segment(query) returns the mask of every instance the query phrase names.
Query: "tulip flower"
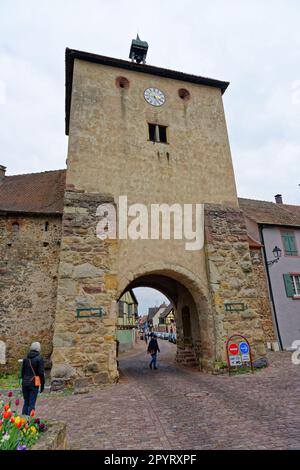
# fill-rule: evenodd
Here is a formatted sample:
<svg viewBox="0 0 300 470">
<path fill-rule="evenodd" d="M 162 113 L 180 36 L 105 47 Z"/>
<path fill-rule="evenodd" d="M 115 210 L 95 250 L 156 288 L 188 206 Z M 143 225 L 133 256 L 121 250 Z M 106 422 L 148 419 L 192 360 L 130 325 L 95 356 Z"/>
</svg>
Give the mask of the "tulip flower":
<svg viewBox="0 0 300 470">
<path fill-rule="evenodd" d="M 12 412 L 10 411 L 4 411 L 2 414 L 3 418 L 6 419 L 10 418 L 12 416 Z"/>
<path fill-rule="evenodd" d="M 11 391 L 8 392 L 8 397 L 12 397 L 13 396 L 13 392 Z"/>
<path fill-rule="evenodd" d="M 5 404 L 4 407 L 4 411 L 7 411 L 9 409 L 10 405 L 9 404 Z"/>
<path fill-rule="evenodd" d="M 24 445 L 18 444 L 16 451 L 17 450 L 22 450 L 20 451 L 26 450 L 26 445 Z"/>
<path fill-rule="evenodd" d="M 36 416 L 35 415 L 35 410 L 33 410 L 35 409 L 31 410 L 30 415 L 32 417 Z"/>
<path fill-rule="evenodd" d="M 12 416 L 10 420 L 11 423 L 14 423 L 15 419 L 13 416 Z"/>
<path fill-rule="evenodd" d="M 20 400 L 18 399 L 15 400 L 15 405 L 18 406 L 20 402 Z"/>
</svg>

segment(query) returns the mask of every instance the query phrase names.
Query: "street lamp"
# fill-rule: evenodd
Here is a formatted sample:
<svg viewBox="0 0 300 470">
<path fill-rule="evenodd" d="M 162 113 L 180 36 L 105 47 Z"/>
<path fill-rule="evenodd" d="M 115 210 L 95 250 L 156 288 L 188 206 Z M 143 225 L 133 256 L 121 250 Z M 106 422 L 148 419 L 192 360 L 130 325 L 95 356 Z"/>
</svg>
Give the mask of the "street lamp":
<svg viewBox="0 0 300 470">
<path fill-rule="evenodd" d="M 278 262 L 281 256 L 282 252 L 282 250 L 278 247 L 276 245 L 272 251 L 273 255 L 275 259 L 273 260 L 267 261 L 267 265 L 269 266 L 273 265 L 273 264 Z"/>
</svg>

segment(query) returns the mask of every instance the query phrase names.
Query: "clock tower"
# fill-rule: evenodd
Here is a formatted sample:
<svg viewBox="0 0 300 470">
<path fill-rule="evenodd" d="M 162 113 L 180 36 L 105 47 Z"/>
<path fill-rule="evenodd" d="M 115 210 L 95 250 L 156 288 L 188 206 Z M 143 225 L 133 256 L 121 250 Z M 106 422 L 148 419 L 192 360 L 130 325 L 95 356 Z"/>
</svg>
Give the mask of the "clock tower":
<svg viewBox="0 0 300 470">
<path fill-rule="evenodd" d="M 201 370 L 211 370 L 216 362 L 225 360 L 224 340 L 237 330 L 247 336 L 252 343 L 256 356 L 264 355 L 263 338 L 259 322 L 256 300 L 250 293 L 253 279 L 245 223 L 239 208 L 223 106 L 222 96 L 229 83 L 145 64 L 148 44 L 138 38 L 132 42 L 130 53 L 132 62 L 70 49 L 66 49 L 66 133 L 69 137 L 62 245 L 59 270 L 57 307 L 55 323 L 52 378 L 54 382 L 63 376 L 64 381 L 80 381 L 85 384 L 114 382 L 118 378 L 116 348 L 117 300 L 129 289 L 140 286 L 154 287 L 164 293 L 173 303 L 178 327 L 177 362 L 183 362 L 192 355 Z M 118 215 L 120 197 L 126 197 L 128 207 L 139 205 L 150 209 L 152 205 L 180 206 L 202 204 L 205 208 L 205 244 L 197 251 L 187 251 L 183 239 L 122 238 L 118 235 L 100 240 L 95 230 L 99 221 L 99 206 L 114 206 Z M 224 304 L 229 301 L 242 303 L 245 307 L 243 314 L 226 314 Z M 233 283 L 234 279 L 239 279 L 239 288 Z"/>
</svg>

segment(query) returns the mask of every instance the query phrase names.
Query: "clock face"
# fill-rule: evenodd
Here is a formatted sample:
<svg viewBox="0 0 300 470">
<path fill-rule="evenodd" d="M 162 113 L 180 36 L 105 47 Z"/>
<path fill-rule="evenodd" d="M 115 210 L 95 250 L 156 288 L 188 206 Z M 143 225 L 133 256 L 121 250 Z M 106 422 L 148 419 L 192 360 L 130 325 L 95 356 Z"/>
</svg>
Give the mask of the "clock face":
<svg viewBox="0 0 300 470">
<path fill-rule="evenodd" d="M 147 88 L 144 92 L 144 97 L 146 101 L 150 104 L 154 106 L 162 106 L 165 102 L 165 96 L 163 92 L 157 88 L 153 87 L 149 87 L 151 88 Z"/>
</svg>

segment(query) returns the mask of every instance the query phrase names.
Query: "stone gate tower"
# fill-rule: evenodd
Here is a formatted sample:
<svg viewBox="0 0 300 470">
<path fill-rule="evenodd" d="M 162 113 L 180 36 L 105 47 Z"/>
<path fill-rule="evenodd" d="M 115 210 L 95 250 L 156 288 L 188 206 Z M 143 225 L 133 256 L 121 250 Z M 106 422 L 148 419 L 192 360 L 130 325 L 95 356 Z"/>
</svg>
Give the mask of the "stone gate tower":
<svg viewBox="0 0 300 470">
<path fill-rule="evenodd" d="M 237 332 L 248 336 L 256 355 L 264 355 L 263 336 L 259 321 L 245 224 L 238 202 L 222 100 L 229 83 L 138 63 L 67 49 L 66 54 L 66 133 L 69 137 L 66 187 L 63 220 L 63 230 L 58 283 L 57 309 L 55 322 L 52 379 L 63 382 L 76 380 L 81 384 L 114 382 L 117 378 L 115 337 L 116 325 L 116 302 L 126 289 L 139 286 L 157 287 L 173 302 L 176 311 L 178 330 L 177 361 L 184 361 L 187 355 L 193 355 L 202 370 L 212 369 L 216 361 L 225 359 L 224 341 L 229 334 Z M 186 240 L 100 239 L 96 236 L 96 227 L 99 220 L 98 205 L 108 203 L 118 207 L 120 196 L 127 196 L 128 206 L 134 204 L 205 204 L 205 246 L 199 251 L 188 251 L 184 248 Z M 245 305 L 242 312 L 226 312 L 225 303 L 237 301 Z"/>
</svg>

